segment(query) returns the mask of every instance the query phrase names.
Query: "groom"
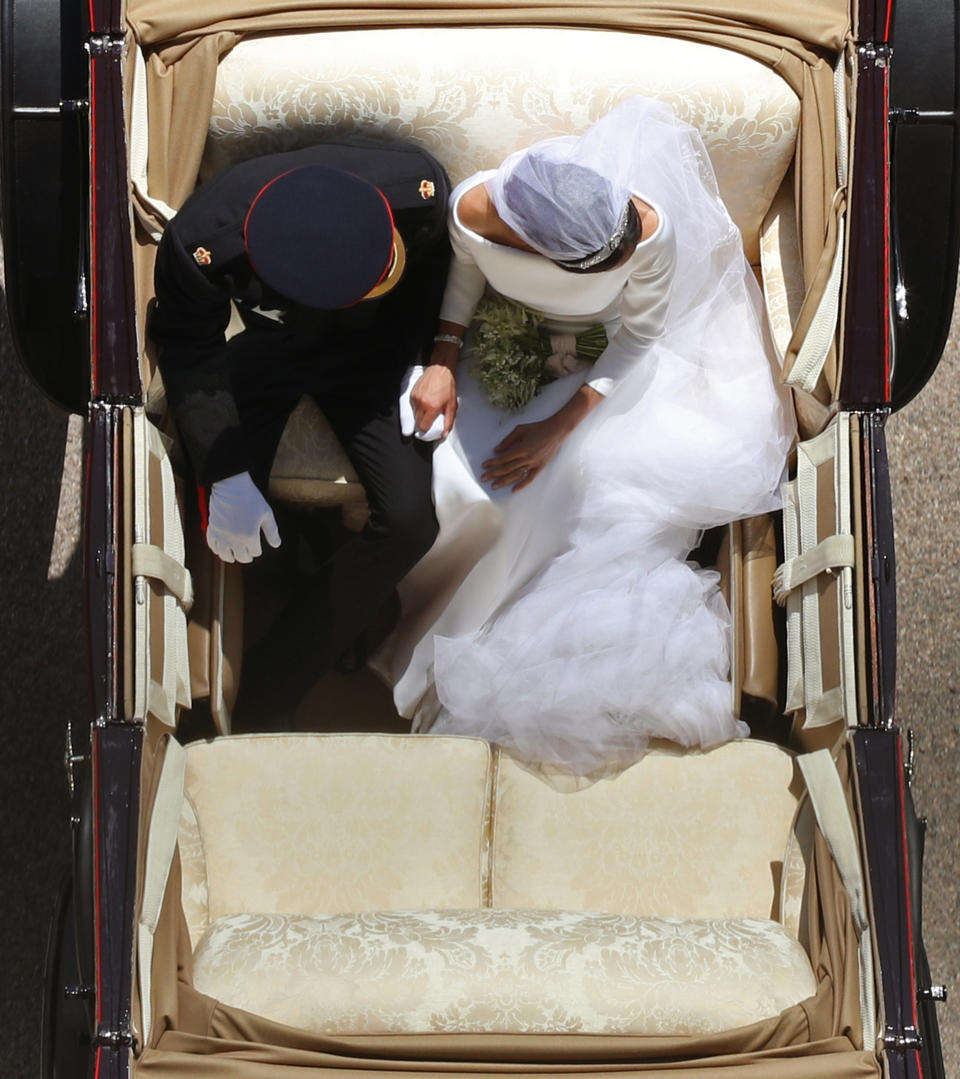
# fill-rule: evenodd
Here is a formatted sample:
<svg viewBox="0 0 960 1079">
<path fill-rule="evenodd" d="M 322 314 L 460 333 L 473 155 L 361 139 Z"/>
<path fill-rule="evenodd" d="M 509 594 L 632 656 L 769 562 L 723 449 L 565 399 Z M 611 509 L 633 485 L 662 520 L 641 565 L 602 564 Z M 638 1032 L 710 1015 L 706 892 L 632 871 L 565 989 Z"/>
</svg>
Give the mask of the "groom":
<svg viewBox="0 0 960 1079">
<path fill-rule="evenodd" d="M 371 513 L 363 532 L 340 547 L 303 586 L 265 637 L 246 655 L 237 717 L 246 728 L 285 725 L 304 694 L 370 622 L 399 580 L 430 547 L 438 530 L 431 499 L 430 443 L 400 437 L 398 398 L 403 372 L 422 354 L 429 355 L 450 254 L 445 221 L 449 184 L 443 169 L 429 154 L 408 144 L 355 137 L 236 164 L 198 188 L 165 230 L 156 265 L 156 305 L 149 323 L 170 405 L 199 485 L 208 493 L 206 536 L 209 547 L 224 561 L 250 562 L 261 553 L 261 534 L 275 548 L 282 540 L 265 494 L 272 461 L 289 414 L 304 393 L 314 396 L 365 486 Z M 243 331 L 225 341 L 232 302 L 243 321 Z"/>
</svg>

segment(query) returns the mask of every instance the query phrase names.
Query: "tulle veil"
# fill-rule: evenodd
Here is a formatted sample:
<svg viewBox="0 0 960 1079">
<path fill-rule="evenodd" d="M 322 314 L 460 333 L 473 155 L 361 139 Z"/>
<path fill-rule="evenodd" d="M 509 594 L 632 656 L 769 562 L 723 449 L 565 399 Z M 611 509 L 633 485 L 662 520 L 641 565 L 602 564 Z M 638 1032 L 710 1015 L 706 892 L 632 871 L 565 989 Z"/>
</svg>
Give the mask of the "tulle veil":
<svg viewBox="0 0 960 1079">
<path fill-rule="evenodd" d="M 478 563 L 464 584 L 478 595 L 491 578 L 496 608 L 473 603 L 475 624 L 452 608 L 431 627 L 434 694 L 421 698 L 420 729 L 479 735 L 504 746 L 521 759 L 584 776 L 624 767 L 642 755 L 652 737 L 706 747 L 748 733 L 731 711 L 727 608 L 716 587 L 717 575 L 686 562 L 703 529 L 777 508 L 779 485 L 794 432 L 792 415 L 766 335 L 758 286 L 744 256 L 739 232 L 725 209 L 702 137 L 661 102 L 632 96 L 579 136 L 551 139 L 508 157 L 487 186 L 502 217 L 535 247 L 552 256 L 584 255 L 606 235 L 630 192 L 650 201 L 671 219 L 677 242 L 677 260 L 664 336 L 638 362 L 614 394 L 583 422 L 542 477 L 524 491 L 501 502 L 500 547 Z M 582 163 L 605 178 L 608 194 L 586 215 L 560 204 L 543 230 L 543 199 L 534 225 L 503 194 L 518 175 L 535 186 L 538 157 Z"/>
</svg>

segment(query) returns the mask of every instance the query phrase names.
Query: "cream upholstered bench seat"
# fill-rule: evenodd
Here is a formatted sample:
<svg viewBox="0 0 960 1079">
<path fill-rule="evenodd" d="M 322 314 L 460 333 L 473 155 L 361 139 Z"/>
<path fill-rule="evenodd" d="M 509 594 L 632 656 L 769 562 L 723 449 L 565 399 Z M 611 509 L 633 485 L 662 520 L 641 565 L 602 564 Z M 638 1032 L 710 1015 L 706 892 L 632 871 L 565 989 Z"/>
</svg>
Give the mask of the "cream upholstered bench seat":
<svg viewBox="0 0 960 1079">
<path fill-rule="evenodd" d="M 798 933 L 805 875 L 803 846 L 795 834 L 798 800 L 792 755 L 770 744 L 739 741 L 702 754 L 659 748 L 619 776 L 564 794 L 479 740 L 447 737 L 366 735 L 253 735 L 189 745 L 179 834 L 182 903 L 193 947 L 195 988 L 225 1003 L 318 1033 L 547 1032 L 682 1034 L 716 1032 L 767 1018 L 815 993 L 816 982 Z"/>
<path fill-rule="evenodd" d="M 717 1033 L 766 1019 L 816 992 L 816 981 L 803 948 L 770 919 L 667 919 L 563 910 L 484 909 L 441 911 L 384 911 L 329 915 L 235 915 L 218 919 L 200 940 L 194 959 L 195 987 L 239 1007 L 314 1033 L 343 1035 L 438 1032 L 510 1034 L 571 1032 L 631 1035 L 691 1035 Z"/>
<path fill-rule="evenodd" d="M 798 306 L 798 266 L 792 196 L 787 192 L 767 219 L 794 156 L 800 108 L 796 95 L 771 68 L 730 50 L 691 41 L 613 31 L 509 27 L 329 31 L 253 37 L 241 41 L 220 63 L 201 179 L 242 159 L 308 144 L 362 128 L 417 142 L 443 162 L 455 184 L 479 169 L 495 167 L 510 153 L 545 137 L 579 132 L 625 97 L 638 93 L 663 99 L 703 134 L 724 200 L 743 235 L 747 257 L 762 270 L 775 342 L 784 345 Z M 339 504 L 364 498 L 356 474 L 313 401 L 303 400 L 292 416 L 274 462 L 270 488 L 277 497 L 300 502 Z"/>
</svg>

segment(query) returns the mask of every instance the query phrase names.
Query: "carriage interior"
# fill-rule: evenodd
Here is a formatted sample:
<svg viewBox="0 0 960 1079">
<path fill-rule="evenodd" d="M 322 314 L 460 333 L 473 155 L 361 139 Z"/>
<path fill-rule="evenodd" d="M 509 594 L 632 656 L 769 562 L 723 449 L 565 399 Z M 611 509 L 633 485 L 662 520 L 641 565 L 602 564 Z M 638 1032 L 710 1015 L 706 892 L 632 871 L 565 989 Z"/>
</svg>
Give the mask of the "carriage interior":
<svg viewBox="0 0 960 1079">
<path fill-rule="evenodd" d="M 821 251 L 837 175 L 836 129 L 846 127 L 844 61 L 835 79 L 832 56 L 810 56 L 820 86 L 838 86 L 841 115 L 813 121 L 810 78 L 783 74 L 790 64 L 705 42 L 695 33 L 638 33 L 606 28 L 484 25 L 307 29 L 247 34 L 219 48 L 199 157 L 199 181 L 240 160 L 364 128 L 419 142 L 444 164 L 454 183 L 542 137 L 577 132 L 632 92 L 660 98 L 700 131 L 763 293 L 772 347 L 786 367 L 808 367 L 794 383 L 801 435 L 782 514 L 733 523 L 701 550 L 718 567 L 731 610 L 734 709 L 753 726 L 754 737 L 703 753 L 658 744 L 636 766 L 578 789 L 562 787 L 480 740 L 413 734 L 373 672 L 332 673 L 315 688 L 288 734 L 230 734 L 244 648 L 270 611 L 272 582 L 215 560 L 198 533 L 149 343 L 144 341 L 145 404 L 130 429 L 132 481 L 129 711 L 147 726 L 143 768 L 134 1075 L 198 1075 L 202 1059 L 229 1077 L 294 1076 L 317 1068 L 497 1072 L 630 1069 L 685 1077 L 721 1065 L 733 1076 L 880 1075 L 874 1042 L 879 1019 L 845 734 L 857 722 L 858 608 L 856 418 L 835 411 L 837 361 L 832 332 L 812 363 L 797 332 L 830 305 L 807 295 L 834 253 Z M 150 301 L 150 264 L 166 202 L 178 204 L 197 176 L 178 174 L 171 150 L 163 49 L 131 49 L 130 141 L 141 313 Z M 290 419 L 270 479 L 272 497 L 335 532 L 362 527 L 366 510 L 362 487 L 315 404 L 305 399 Z M 133 6 L 135 34 L 143 40 L 151 5 Z M 196 738 L 201 713 L 213 726 Z M 823 191 L 809 192 L 811 170 Z"/>
</svg>

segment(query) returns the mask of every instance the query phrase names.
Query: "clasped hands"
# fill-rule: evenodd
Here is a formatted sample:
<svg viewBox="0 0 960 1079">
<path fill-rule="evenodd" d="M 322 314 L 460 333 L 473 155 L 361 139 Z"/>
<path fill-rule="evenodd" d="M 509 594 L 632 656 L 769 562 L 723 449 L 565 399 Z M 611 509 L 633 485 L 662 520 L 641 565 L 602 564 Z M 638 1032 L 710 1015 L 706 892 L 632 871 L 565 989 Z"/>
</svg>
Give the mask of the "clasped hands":
<svg viewBox="0 0 960 1079">
<path fill-rule="evenodd" d="M 452 429 L 458 406 L 455 374 L 447 364 L 430 362 L 410 392 L 410 403 L 414 428 L 425 437 L 446 439 Z M 438 434 L 433 434 L 434 426 L 439 417 L 442 417 L 442 428 Z M 413 434 L 404 427 L 403 434 Z"/>
<path fill-rule="evenodd" d="M 558 414 L 544 421 L 519 425 L 493 449 L 495 456 L 483 462 L 482 482 L 491 482 L 494 489 L 511 484 L 515 492 L 528 485 L 556 453 L 569 430 Z M 443 418 L 442 432 L 439 437 L 446 438 L 452 428 L 457 410 L 456 380 L 453 370 L 443 363 L 431 363 L 410 392 L 410 405 L 416 430 L 430 437 L 439 416 Z"/>
</svg>

